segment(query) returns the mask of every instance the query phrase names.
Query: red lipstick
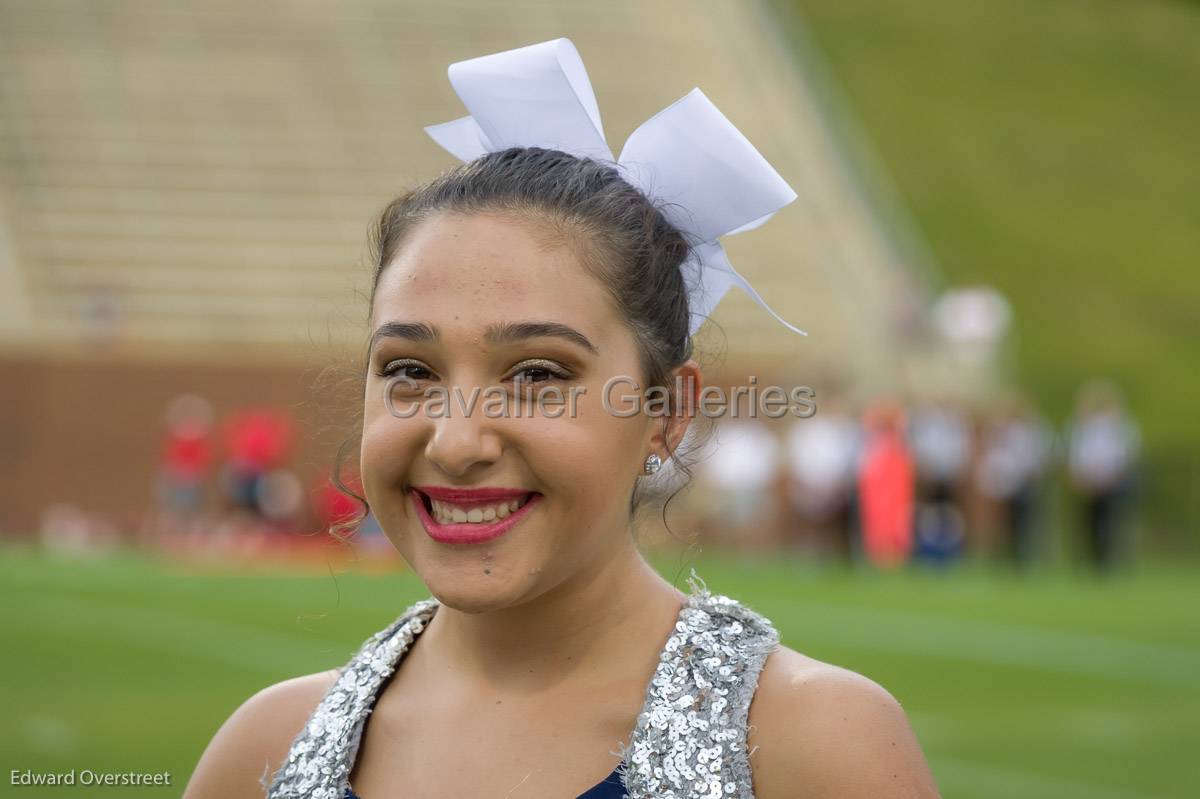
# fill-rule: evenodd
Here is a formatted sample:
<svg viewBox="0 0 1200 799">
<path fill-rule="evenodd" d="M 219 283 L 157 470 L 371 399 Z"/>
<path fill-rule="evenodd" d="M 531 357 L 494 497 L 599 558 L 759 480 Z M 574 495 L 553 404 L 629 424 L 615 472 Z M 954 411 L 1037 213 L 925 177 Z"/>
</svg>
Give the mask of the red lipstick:
<svg viewBox="0 0 1200 799">
<path fill-rule="evenodd" d="M 409 493 L 426 533 L 437 542 L 451 544 L 475 544 L 494 540 L 510 530 L 531 512 L 543 495 L 519 489 L 490 488 L 464 489 L 429 486 L 410 487 Z M 527 502 L 505 518 L 485 523 L 473 523 L 469 522 L 442 524 L 433 517 L 425 506 L 423 494 L 442 502 L 450 503 L 462 508 L 468 508 L 508 501 L 528 496 Z"/>
</svg>

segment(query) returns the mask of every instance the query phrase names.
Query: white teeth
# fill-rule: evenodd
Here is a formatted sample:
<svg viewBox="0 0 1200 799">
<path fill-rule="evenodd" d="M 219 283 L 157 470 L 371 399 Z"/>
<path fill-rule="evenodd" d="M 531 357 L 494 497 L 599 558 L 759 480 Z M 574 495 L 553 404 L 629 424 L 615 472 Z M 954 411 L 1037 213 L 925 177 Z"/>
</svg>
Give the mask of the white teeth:
<svg viewBox="0 0 1200 799">
<path fill-rule="evenodd" d="M 477 506 L 470 509 L 461 508 L 448 503 L 435 500 L 431 500 L 433 510 L 432 515 L 441 524 L 456 523 L 485 523 L 505 518 L 525 504 L 527 498 L 518 498 L 506 502 L 485 506 Z"/>
</svg>

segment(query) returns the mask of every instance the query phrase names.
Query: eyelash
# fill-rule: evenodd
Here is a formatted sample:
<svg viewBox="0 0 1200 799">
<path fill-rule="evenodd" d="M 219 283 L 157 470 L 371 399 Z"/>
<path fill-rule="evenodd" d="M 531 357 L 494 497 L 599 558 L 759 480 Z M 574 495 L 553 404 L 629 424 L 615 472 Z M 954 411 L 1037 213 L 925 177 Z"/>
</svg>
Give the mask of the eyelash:
<svg viewBox="0 0 1200 799">
<path fill-rule="evenodd" d="M 570 379 L 570 374 L 548 361 L 537 361 L 527 363 L 518 373 L 527 371 L 538 370 L 548 373 L 551 377 L 545 380 L 535 380 L 523 381 L 528 384 L 533 383 L 548 382 L 552 380 L 565 380 Z M 431 371 L 418 362 L 404 359 L 398 359 L 389 362 L 375 372 L 378 377 L 387 378 L 394 376 L 401 370 L 407 368 L 418 368 L 427 372 Z"/>
<path fill-rule="evenodd" d="M 407 368 L 418 368 L 428 370 L 423 366 L 414 362 L 407 362 L 397 360 L 386 363 L 383 368 L 376 370 L 375 374 L 380 377 L 385 378 L 391 377 L 401 370 Z"/>
</svg>

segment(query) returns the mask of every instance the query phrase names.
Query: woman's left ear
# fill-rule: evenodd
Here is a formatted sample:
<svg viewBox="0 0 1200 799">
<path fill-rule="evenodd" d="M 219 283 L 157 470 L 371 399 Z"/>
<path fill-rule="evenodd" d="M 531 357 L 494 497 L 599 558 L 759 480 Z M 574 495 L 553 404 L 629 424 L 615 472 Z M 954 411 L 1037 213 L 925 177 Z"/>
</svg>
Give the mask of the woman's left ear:
<svg viewBox="0 0 1200 799">
<path fill-rule="evenodd" d="M 690 359 L 673 371 L 668 377 L 668 388 L 671 398 L 669 411 L 662 416 L 662 423 L 653 425 L 655 430 L 650 439 L 651 452 L 659 454 L 663 461 L 667 461 L 681 442 L 698 406 L 700 393 L 703 387 L 703 380 L 699 364 L 694 359 Z"/>
</svg>

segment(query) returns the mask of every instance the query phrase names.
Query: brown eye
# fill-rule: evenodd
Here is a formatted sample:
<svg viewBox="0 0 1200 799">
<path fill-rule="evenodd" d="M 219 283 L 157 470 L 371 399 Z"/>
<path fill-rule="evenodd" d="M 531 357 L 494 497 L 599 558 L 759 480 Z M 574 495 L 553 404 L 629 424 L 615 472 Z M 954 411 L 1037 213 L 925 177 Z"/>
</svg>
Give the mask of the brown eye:
<svg viewBox="0 0 1200 799">
<path fill-rule="evenodd" d="M 402 376 L 414 380 L 429 379 L 432 375 L 427 368 L 420 364 L 412 361 L 395 360 L 388 363 L 381 369 L 376 372 L 377 376 L 384 377 Z"/>
<path fill-rule="evenodd" d="M 535 362 L 521 367 L 514 375 L 514 379 L 519 378 L 521 383 L 526 385 L 557 380 L 566 380 L 570 378 L 569 374 L 547 362 Z"/>
<path fill-rule="evenodd" d="M 560 377 L 544 367 L 530 367 L 517 374 L 524 375 L 523 382 L 533 382 L 531 383 L 543 382 Z"/>
</svg>

